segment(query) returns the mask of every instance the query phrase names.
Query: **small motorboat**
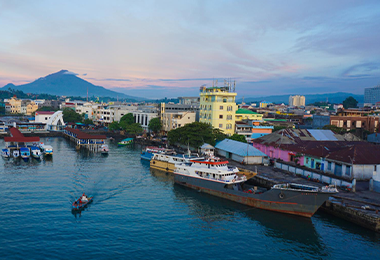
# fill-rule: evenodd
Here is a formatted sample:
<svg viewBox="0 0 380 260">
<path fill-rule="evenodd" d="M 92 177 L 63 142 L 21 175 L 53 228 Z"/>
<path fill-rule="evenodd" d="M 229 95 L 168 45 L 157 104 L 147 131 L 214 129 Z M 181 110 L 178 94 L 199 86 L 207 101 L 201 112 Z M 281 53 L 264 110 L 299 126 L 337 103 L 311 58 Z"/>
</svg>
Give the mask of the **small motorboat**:
<svg viewBox="0 0 380 260">
<path fill-rule="evenodd" d="M 103 144 L 100 149 L 101 150 L 101 154 L 105 155 L 108 154 L 109 150 L 109 149 L 108 145 L 104 144 Z"/>
<path fill-rule="evenodd" d="M 81 210 L 85 208 L 89 204 L 93 201 L 93 197 L 91 196 L 89 196 L 84 195 L 82 196 L 80 198 L 73 202 L 72 206 L 72 210 Z M 84 201 L 82 200 L 83 196 L 86 196 L 87 200 L 88 201 Z"/>
<path fill-rule="evenodd" d="M 21 147 L 20 149 L 20 153 L 21 157 L 24 161 L 28 161 L 30 156 L 30 151 L 28 147 Z"/>
<path fill-rule="evenodd" d="M 4 159 L 9 159 L 10 157 L 10 152 L 8 148 L 4 148 L 6 149 L 2 149 L 2 154 L 1 154 Z"/>
<path fill-rule="evenodd" d="M 128 145 L 133 144 L 133 140 L 134 142 L 133 138 L 127 138 L 125 139 L 121 140 L 123 141 L 118 142 L 118 146 L 124 146 Z"/>
<path fill-rule="evenodd" d="M 12 157 L 16 159 L 16 158 L 20 158 L 20 151 L 18 150 L 13 150 L 12 153 Z"/>
<path fill-rule="evenodd" d="M 31 152 L 31 156 L 35 159 L 40 160 L 41 158 L 42 153 L 41 152 L 40 148 L 36 146 L 31 146 L 30 148 Z"/>
</svg>

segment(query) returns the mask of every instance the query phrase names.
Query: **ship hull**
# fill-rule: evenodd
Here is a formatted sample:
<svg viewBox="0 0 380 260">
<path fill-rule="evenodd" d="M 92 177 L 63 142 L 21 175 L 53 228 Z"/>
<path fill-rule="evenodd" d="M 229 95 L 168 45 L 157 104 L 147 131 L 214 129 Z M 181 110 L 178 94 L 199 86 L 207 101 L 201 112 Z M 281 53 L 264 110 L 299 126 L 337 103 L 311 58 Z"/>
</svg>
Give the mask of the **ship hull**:
<svg viewBox="0 0 380 260">
<path fill-rule="evenodd" d="M 163 161 L 152 159 L 150 161 L 150 166 L 151 168 L 160 170 L 165 171 L 170 173 L 174 173 L 175 167 L 174 163 L 166 162 L 168 161 Z"/>
<path fill-rule="evenodd" d="M 236 189 L 227 188 L 228 184 L 197 178 L 175 173 L 174 179 L 176 183 L 184 186 L 226 199 L 257 208 L 306 217 L 311 217 L 318 209 L 332 194 L 327 192 L 307 192 L 299 190 L 286 190 L 272 189 L 259 194 L 246 193 L 241 190 L 238 190 L 237 184 L 230 184 L 235 185 Z"/>
</svg>

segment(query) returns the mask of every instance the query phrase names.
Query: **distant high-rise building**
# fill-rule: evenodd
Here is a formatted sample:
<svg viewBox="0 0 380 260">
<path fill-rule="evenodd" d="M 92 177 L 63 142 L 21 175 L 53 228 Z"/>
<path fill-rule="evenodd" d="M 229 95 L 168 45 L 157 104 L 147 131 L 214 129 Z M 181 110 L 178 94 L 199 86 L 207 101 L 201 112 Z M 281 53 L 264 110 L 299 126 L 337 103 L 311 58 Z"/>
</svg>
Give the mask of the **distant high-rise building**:
<svg viewBox="0 0 380 260">
<path fill-rule="evenodd" d="M 372 88 L 365 88 L 364 97 L 364 103 L 375 104 L 375 103 L 380 101 L 380 85 L 377 86 Z"/>
<path fill-rule="evenodd" d="M 290 96 L 289 99 L 289 106 L 294 106 L 296 107 L 305 106 L 305 96 L 296 95 L 294 96 Z"/>
</svg>

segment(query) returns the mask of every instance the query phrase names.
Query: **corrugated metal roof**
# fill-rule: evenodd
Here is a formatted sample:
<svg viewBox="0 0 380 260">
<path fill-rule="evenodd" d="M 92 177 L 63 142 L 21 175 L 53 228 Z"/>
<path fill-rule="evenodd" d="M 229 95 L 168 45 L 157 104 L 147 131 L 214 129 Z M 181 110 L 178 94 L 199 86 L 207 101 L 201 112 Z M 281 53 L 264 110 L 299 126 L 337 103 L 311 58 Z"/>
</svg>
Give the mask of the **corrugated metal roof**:
<svg viewBox="0 0 380 260">
<path fill-rule="evenodd" d="M 226 151 L 241 156 L 259 156 L 266 157 L 267 155 L 255 148 L 251 145 L 237 141 L 229 139 L 226 139 L 216 144 L 215 148 L 218 149 Z"/>
<path fill-rule="evenodd" d="M 310 134 L 317 140 L 320 141 L 338 141 L 338 140 L 334 135 L 334 133 L 330 130 L 315 130 L 309 129 Z"/>
</svg>

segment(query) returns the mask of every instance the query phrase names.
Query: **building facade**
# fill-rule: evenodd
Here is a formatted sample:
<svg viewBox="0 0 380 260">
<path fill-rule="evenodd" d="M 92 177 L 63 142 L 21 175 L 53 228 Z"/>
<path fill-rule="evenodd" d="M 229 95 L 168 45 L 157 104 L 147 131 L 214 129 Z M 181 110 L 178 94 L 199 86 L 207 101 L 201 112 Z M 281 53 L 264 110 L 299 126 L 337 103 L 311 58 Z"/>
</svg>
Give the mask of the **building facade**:
<svg viewBox="0 0 380 260">
<path fill-rule="evenodd" d="M 365 88 L 364 95 L 364 103 L 373 104 L 380 101 L 380 85 L 372 88 Z"/>
<path fill-rule="evenodd" d="M 187 124 L 195 122 L 196 114 L 197 113 L 188 111 L 186 112 L 168 113 L 164 113 L 162 116 L 162 129 L 167 132 L 171 130 L 176 129 L 180 127 L 182 127 Z"/>
<path fill-rule="evenodd" d="M 294 96 L 290 96 L 289 99 L 289 106 L 299 107 L 301 106 L 305 106 L 305 96 L 296 95 Z"/>
<path fill-rule="evenodd" d="M 238 106 L 236 104 L 235 100 L 237 93 L 231 92 L 229 85 L 224 87 L 209 87 L 211 88 L 202 87 L 200 90 L 200 116 L 199 121 L 204 123 L 208 123 L 214 127 L 219 129 L 229 136 L 233 135 L 235 130 L 235 112 Z"/>
<path fill-rule="evenodd" d="M 21 114 L 22 110 L 21 112 L 22 101 L 21 99 L 17 99 L 17 97 L 15 96 L 13 97 L 7 101 L 6 106 L 6 113 L 17 114 Z"/>
</svg>

